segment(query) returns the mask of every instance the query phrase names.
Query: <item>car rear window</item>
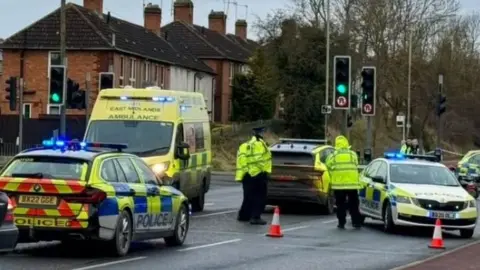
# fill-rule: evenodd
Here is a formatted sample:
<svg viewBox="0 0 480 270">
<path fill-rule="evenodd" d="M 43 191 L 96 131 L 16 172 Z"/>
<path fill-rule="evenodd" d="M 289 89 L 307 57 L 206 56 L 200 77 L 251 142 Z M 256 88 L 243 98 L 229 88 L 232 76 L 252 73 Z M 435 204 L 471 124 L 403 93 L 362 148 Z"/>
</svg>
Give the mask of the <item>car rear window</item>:
<svg viewBox="0 0 480 270">
<path fill-rule="evenodd" d="M 314 157 L 313 155 L 309 153 L 293 152 L 277 152 L 273 151 L 272 154 L 272 162 L 273 164 L 282 165 L 304 165 L 313 166 L 314 164 Z"/>
<path fill-rule="evenodd" d="M 88 162 L 84 160 L 64 157 L 22 157 L 14 160 L 1 175 L 4 177 L 40 178 L 64 180 L 72 180 L 85 181 L 85 177 L 88 166 Z"/>
</svg>

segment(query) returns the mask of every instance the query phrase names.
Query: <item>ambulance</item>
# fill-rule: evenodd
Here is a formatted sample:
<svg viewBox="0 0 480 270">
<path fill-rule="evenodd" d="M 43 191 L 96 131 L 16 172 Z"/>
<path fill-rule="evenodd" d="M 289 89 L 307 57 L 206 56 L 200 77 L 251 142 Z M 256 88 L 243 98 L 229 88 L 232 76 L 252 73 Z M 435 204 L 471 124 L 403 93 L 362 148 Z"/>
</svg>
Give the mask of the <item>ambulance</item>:
<svg viewBox="0 0 480 270">
<path fill-rule="evenodd" d="M 205 195 L 209 190 L 211 175 L 211 163 L 212 159 L 210 126 L 208 110 L 202 93 L 165 90 L 155 87 L 136 89 L 128 86 L 124 88 L 102 90 L 97 97 L 85 134 L 84 141 L 120 143 L 129 145 L 124 151 L 141 157 L 162 181 L 164 185 L 170 185 L 181 191 L 189 200 L 195 212 L 204 211 Z"/>
</svg>

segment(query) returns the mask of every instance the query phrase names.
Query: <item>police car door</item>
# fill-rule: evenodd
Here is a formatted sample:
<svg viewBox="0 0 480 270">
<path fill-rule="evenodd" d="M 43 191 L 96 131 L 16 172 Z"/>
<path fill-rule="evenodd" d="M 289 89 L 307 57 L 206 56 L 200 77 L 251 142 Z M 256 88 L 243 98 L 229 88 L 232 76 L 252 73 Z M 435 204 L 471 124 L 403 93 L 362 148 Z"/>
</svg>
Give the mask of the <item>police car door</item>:
<svg viewBox="0 0 480 270">
<path fill-rule="evenodd" d="M 130 196 L 133 200 L 134 206 L 133 212 L 134 216 L 133 218 L 135 230 L 137 232 L 147 231 L 149 227 L 151 221 L 148 217 L 148 211 L 147 190 L 146 186 L 143 182 L 142 178 L 138 174 L 134 164 L 130 158 L 126 157 L 122 157 L 117 159 L 120 171 L 124 173 L 127 184 L 130 191 Z"/>
<path fill-rule="evenodd" d="M 374 204 L 373 197 L 374 184 L 371 177 L 375 176 L 381 164 L 380 161 L 373 161 L 365 168 L 361 175 L 361 183 L 363 188 L 359 191 L 360 211 L 363 213 L 373 215 L 377 215 Z"/>
<path fill-rule="evenodd" d="M 373 188 L 372 193 L 372 203 L 373 209 L 372 209 L 376 215 L 381 217 L 382 215 L 382 204 L 386 196 L 387 186 L 388 170 L 388 166 L 387 162 L 383 161 L 379 161 L 380 165 L 378 169 L 375 174 L 378 180 L 379 179 L 383 179 L 384 182 L 374 182 L 372 181 Z"/>
</svg>

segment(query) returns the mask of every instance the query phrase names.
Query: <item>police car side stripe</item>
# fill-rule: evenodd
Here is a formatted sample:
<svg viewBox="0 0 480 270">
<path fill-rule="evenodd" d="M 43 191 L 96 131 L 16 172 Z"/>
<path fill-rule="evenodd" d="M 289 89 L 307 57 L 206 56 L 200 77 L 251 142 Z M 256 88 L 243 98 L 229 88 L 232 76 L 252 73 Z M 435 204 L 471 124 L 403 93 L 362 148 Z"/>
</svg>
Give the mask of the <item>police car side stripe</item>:
<svg viewBox="0 0 480 270">
<path fill-rule="evenodd" d="M 106 198 L 102 203 L 99 208 L 98 212 L 99 216 L 107 216 L 118 215 L 119 207 L 118 208 L 118 203 L 116 198 Z"/>
<path fill-rule="evenodd" d="M 366 188 L 363 188 L 359 190 L 359 197 L 366 197 Z"/>
<path fill-rule="evenodd" d="M 115 191 L 116 196 L 130 196 L 130 186 L 126 183 L 110 183 L 113 187 Z"/>
<path fill-rule="evenodd" d="M 173 205 L 172 198 L 171 196 L 165 196 L 161 198 L 161 212 L 172 212 Z"/>
<path fill-rule="evenodd" d="M 375 189 L 373 191 L 373 201 L 378 202 L 380 201 L 381 197 L 381 192 L 379 190 Z"/>
<path fill-rule="evenodd" d="M 142 196 L 140 197 L 134 197 L 134 202 L 135 208 L 134 213 L 136 214 L 147 213 L 148 211 L 148 205 L 147 198 Z"/>
</svg>

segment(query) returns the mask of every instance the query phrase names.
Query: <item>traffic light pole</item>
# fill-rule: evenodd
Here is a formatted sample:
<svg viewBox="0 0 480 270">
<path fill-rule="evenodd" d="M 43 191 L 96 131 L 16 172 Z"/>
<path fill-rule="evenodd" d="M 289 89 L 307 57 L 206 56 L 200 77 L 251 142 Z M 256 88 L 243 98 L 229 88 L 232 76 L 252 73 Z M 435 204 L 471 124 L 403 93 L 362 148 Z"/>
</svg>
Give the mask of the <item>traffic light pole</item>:
<svg viewBox="0 0 480 270">
<path fill-rule="evenodd" d="M 23 102 L 24 84 L 24 80 L 22 76 L 19 80 L 18 94 L 19 98 L 19 123 L 18 148 L 19 152 L 23 150 L 23 123 L 24 115 L 23 106 L 24 100 Z"/>
<path fill-rule="evenodd" d="M 62 65 L 66 66 L 65 67 L 65 74 L 67 74 L 66 51 L 66 13 L 65 8 L 66 4 L 66 0 L 61 0 L 61 4 L 60 33 L 60 54 Z M 62 103 L 60 107 L 60 134 L 61 138 L 65 138 L 66 134 L 66 88 L 67 80 L 63 80 L 63 90 Z M 64 76 L 67 77 L 69 76 Z"/>
<path fill-rule="evenodd" d="M 348 110 L 342 110 L 343 117 L 342 115 L 343 120 L 342 129 L 342 133 L 340 133 L 349 139 L 348 132 Z"/>
<path fill-rule="evenodd" d="M 373 153 L 373 132 L 372 123 L 373 117 L 371 116 L 366 116 L 367 120 L 366 140 L 366 147 L 367 149 L 371 149 L 372 155 Z"/>
<path fill-rule="evenodd" d="M 442 115 L 443 114 L 439 113 L 437 118 L 437 139 L 436 144 L 437 148 L 441 147 L 442 132 L 443 132 L 442 124 L 441 119 L 442 121 Z M 441 74 L 439 74 L 438 79 L 438 95 L 437 100 L 438 106 L 440 105 L 441 97 L 443 93 L 443 75 Z"/>
</svg>

